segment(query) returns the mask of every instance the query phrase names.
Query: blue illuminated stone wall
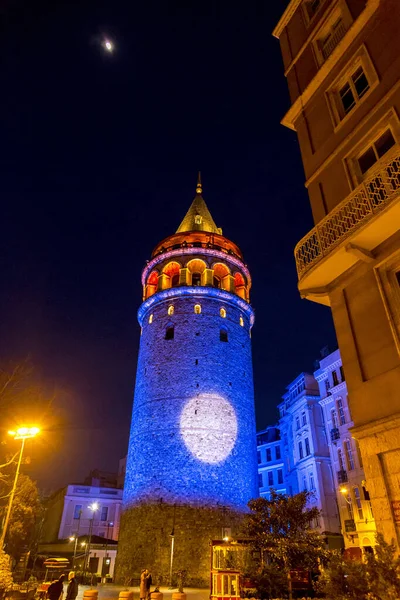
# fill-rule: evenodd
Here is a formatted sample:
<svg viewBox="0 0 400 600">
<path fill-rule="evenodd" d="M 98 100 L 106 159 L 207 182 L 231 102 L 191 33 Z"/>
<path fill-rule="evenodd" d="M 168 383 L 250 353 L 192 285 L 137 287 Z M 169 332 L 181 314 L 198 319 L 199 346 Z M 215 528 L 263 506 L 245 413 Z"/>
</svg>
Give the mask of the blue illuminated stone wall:
<svg viewBox="0 0 400 600">
<path fill-rule="evenodd" d="M 124 510 L 139 504 L 159 502 L 195 506 L 224 506 L 241 511 L 245 510 L 248 501 L 258 495 L 253 381 L 250 330 L 253 318 L 251 306 L 234 294 L 210 287 L 180 287 L 157 293 L 144 302 L 139 310 L 139 321 L 142 327 L 124 493 Z M 165 339 L 167 328 L 173 327 L 173 339 Z M 201 314 L 195 314 L 195 304 L 201 305 Z M 227 337 L 228 341 L 220 341 L 221 329 Z M 226 318 L 221 317 L 221 309 L 226 310 Z"/>
</svg>

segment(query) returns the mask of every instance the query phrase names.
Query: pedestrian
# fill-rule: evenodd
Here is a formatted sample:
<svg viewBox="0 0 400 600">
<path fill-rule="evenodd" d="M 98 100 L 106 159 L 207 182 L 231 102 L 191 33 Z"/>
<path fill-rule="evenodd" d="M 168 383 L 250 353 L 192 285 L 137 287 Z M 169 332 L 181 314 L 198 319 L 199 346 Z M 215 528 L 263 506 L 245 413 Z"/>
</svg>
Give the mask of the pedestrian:
<svg viewBox="0 0 400 600">
<path fill-rule="evenodd" d="M 147 592 L 146 596 L 147 600 L 151 600 L 150 599 L 151 596 L 150 587 L 152 583 L 152 577 L 150 572 L 146 568 L 146 584 Z"/>
<path fill-rule="evenodd" d="M 69 581 L 65 600 L 75 600 L 78 594 L 78 583 L 75 577 L 75 572 L 71 571 L 68 576 L 68 581 Z"/>
<path fill-rule="evenodd" d="M 63 591 L 63 584 L 65 577 L 64 573 L 59 578 L 59 579 L 54 581 L 49 587 L 47 591 L 47 597 L 51 600 L 60 600 L 62 599 Z"/>
<path fill-rule="evenodd" d="M 140 577 L 140 588 L 139 592 L 140 600 L 146 600 L 147 594 L 147 583 L 146 574 L 147 570 L 146 569 L 142 569 Z"/>
</svg>

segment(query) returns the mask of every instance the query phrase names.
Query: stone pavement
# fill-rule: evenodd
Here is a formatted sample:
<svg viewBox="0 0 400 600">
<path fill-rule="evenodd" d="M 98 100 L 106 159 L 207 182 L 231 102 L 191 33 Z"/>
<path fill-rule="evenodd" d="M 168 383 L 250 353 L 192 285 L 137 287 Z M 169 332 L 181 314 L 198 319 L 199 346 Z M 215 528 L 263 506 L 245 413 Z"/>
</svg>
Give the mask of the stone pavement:
<svg viewBox="0 0 400 600">
<path fill-rule="evenodd" d="M 82 600 L 84 591 L 90 589 L 95 589 L 99 592 L 98 596 L 98 600 L 117 600 L 120 591 L 129 589 L 129 591 L 134 591 L 134 596 L 133 600 L 139 600 L 139 587 L 127 587 L 110 584 L 100 584 L 94 588 L 90 588 L 90 586 L 86 586 L 80 585 L 77 600 Z M 187 595 L 187 600 L 209 600 L 210 592 L 209 588 L 185 588 L 184 590 Z M 172 593 L 178 591 L 177 588 L 173 589 L 172 590 L 166 587 L 161 587 L 160 590 L 164 595 L 164 600 L 171 600 Z"/>
</svg>

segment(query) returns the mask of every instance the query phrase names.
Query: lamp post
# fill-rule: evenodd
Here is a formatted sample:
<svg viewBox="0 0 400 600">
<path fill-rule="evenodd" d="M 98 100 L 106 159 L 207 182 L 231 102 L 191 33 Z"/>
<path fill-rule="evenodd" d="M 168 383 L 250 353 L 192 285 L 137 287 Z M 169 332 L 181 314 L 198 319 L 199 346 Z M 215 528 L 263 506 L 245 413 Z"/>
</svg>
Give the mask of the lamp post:
<svg viewBox="0 0 400 600">
<path fill-rule="evenodd" d="M 106 538 L 105 551 L 104 564 L 106 565 L 110 564 L 107 562 L 108 556 L 108 547 L 109 531 L 110 527 L 114 527 L 114 523 L 112 522 L 108 522 L 107 525 L 107 531 Z M 102 569 L 102 573 L 104 573 L 105 569 L 103 565 Z M 107 575 L 103 576 L 106 577 Z"/>
<path fill-rule="evenodd" d="M 93 524 L 95 513 L 99 508 L 99 504 L 97 502 L 93 502 L 92 504 L 88 506 L 89 510 L 93 511 L 92 512 L 92 518 L 90 519 L 89 534 L 88 542 L 87 547 L 87 557 L 85 561 L 85 573 L 87 572 L 86 571 L 89 566 L 90 561 L 91 541 L 93 529 Z"/>
<path fill-rule="evenodd" d="M 175 534 L 174 532 L 175 528 L 176 506 L 174 503 L 173 508 L 173 523 L 171 532 L 170 536 L 171 540 L 170 563 L 170 572 L 169 576 L 170 582 L 170 588 L 172 589 L 173 566 L 174 552 L 174 542 Z"/>
<path fill-rule="evenodd" d="M 22 427 L 14 431 L 9 431 L 8 434 L 12 436 L 16 440 L 21 440 L 22 442 L 15 476 L 13 486 L 11 491 L 8 505 L 5 519 L 3 529 L 0 540 L 0 548 L 4 548 L 4 543 L 7 530 L 11 513 L 12 506 L 18 480 L 20 468 L 22 462 L 22 458 L 25 444 L 25 440 L 35 437 L 40 431 L 40 429 L 36 427 Z"/>
</svg>

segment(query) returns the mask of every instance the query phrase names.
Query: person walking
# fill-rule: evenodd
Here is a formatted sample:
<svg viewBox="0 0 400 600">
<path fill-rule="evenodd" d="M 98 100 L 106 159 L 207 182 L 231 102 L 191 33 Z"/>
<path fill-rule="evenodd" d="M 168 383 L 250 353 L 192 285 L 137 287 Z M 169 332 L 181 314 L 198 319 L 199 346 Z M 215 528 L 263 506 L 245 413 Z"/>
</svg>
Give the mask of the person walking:
<svg viewBox="0 0 400 600">
<path fill-rule="evenodd" d="M 146 595 L 146 599 L 149 600 L 151 596 L 150 587 L 152 583 L 152 577 L 150 572 L 146 568 L 146 587 L 147 591 Z"/>
<path fill-rule="evenodd" d="M 140 577 L 140 585 L 139 594 L 140 600 L 146 600 L 147 596 L 147 579 L 146 577 L 147 571 L 146 569 L 142 569 Z"/>
<path fill-rule="evenodd" d="M 75 577 L 75 572 L 71 571 L 68 576 L 68 581 L 69 581 L 65 600 L 75 600 L 78 594 L 78 583 Z"/>
<path fill-rule="evenodd" d="M 63 592 L 63 584 L 65 577 L 63 573 L 59 578 L 59 579 L 54 581 L 49 587 L 47 591 L 47 596 L 49 600 L 61 600 Z"/>
</svg>

